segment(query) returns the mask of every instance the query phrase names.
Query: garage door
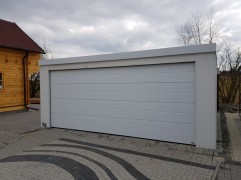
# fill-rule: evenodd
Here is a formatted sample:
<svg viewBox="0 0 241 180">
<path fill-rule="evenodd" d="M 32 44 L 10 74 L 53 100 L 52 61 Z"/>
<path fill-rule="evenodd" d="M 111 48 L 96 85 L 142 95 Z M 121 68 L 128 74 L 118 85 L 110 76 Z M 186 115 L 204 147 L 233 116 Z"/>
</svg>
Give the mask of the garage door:
<svg viewBox="0 0 241 180">
<path fill-rule="evenodd" d="M 90 131 L 122 135 L 182 143 L 191 144 L 195 144 L 195 68 L 194 63 L 181 63 L 179 64 L 151 65 L 89 69 L 70 70 L 58 71 L 51 71 L 50 77 L 51 89 L 51 126 L 55 127 Z"/>
</svg>

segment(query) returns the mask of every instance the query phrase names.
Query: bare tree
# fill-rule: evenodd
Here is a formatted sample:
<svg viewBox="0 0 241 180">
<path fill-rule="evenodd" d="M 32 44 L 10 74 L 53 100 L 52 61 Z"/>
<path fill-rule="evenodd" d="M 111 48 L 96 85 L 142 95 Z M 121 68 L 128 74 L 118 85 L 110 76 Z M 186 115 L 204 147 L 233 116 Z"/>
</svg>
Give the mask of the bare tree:
<svg viewBox="0 0 241 180">
<path fill-rule="evenodd" d="M 178 34 L 179 38 L 180 41 L 186 46 L 191 44 L 191 41 L 193 37 L 193 32 L 191 23 L 188 20 L 181 26 L 176 27 L 176 33 Z"/>
<path fill-rule="evenodd" d="M 47 43 L 45 38 L 44 38 L 42 47 L 45 52 L 45 54 L 42 54 L 42 59 L 45 60 L 51 59 L 54 58 L 54 51 L 51 45 Z"/>
<path fill-rule="evenodd" d="M 186 22 L 176 27 L 176 32 L 178 36 L 179 41 L 184 45 L 192 45 L 196 44 L 213 43 L 219 41 L 222 37 L 221 28 L 222 30 L 222 24 L 220 20 L 215 14 L 214 10 L 212 9 L 205 16 L 203 12 L 196 12 L 191 15 Z"/>
<path fill-rule="evenodd" d="M 219 57 L 219 62 L 218 64 L 221 71 L 219 79 L 219 83 L 218 90 L 220 99 L 222 103 L 235 103 L 239 90 L 240 82 L 241 59 L 241 53 L 240 48 L 234 48 L 229 44 L 227 42 L 221 52 L 220 50 Z"/>
<path fill-rule="evenodd" d="M 223 26 L 221 21 L 219 17 L 215 15 L 214 9 L 210 9 L 208 13 L 197 12 L 192 14 L 187 21 L 180 25 L 176 26 L 176 32 L 179 40 L 184 46 L 188 45 L 216 43 L 217 45 L 217 49 L 218 67 L 221 71 L 219 81 L 218 91 L 221 102 L 226 103 L 234 103 L 239 89 L 239 78 L 241 67 L 241 55 L 239 47 L 235 49 L 230 43 L 227 43 L 227 41 L 222 33 Z"/>
<path fill-rule="evenodd" d="M 222 31 L 221 31 L 223 26 L 221 21 L 216 15 L 215 17 L 215 13 L 214 9 L 210 9 L 210 11 L 207 17 L 207 23 L 206 21 L 207 25 L 206 24 L 207 28 L 207 32 L 208 36 L 206 44 L 207 43 L 211 43 L 215 42 L 217 43 L 220 39 L 222 36 Z"/>
<path fill-rule="evenodd" d="M 34 73 L 30 75 L 29 80 L 29 86 L 30 98 L 39 97 L 40 85 L 40 73 L 38 72 L 36 73 Z M 53 54 L 53 50 L 51 46 L 46 42 L 45 37 L 43 43 L 42 47 L 45 52 L 45 54 L 42 54 L 42 60 L 46 60 L 50 59 L 54 57 Z"/>
</svg>

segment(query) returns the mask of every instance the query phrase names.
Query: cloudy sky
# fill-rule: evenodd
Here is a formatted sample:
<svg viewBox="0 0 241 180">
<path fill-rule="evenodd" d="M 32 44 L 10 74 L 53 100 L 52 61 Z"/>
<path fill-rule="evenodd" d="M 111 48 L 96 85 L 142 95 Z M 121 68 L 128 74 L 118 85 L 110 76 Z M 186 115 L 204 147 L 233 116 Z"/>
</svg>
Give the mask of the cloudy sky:
<svg viewBox="0 0 241 180">
<path fill-rule="evenodd" d="M 221 18 L 224 26 L 223 32 L 232 43 L 241 47 L 241 0 L 144 0 L 70 0 L 66 1 L 56 0 L 0 0 L 0 19 L 4 19 L 10 21 L 15 22 L 33 39 L 42 47 L 45 38 L 47 46 L 53 50 L 54 58 L 79 56 L 108 53 L 161 48 L 177 46 L 182 45 L 178 42 L 174 27 L 182 23 L 189 17 L 192 12 L 201 11 L 208 11 L 211 7 L 215 9 L 216 14 Z"/>
</svg>

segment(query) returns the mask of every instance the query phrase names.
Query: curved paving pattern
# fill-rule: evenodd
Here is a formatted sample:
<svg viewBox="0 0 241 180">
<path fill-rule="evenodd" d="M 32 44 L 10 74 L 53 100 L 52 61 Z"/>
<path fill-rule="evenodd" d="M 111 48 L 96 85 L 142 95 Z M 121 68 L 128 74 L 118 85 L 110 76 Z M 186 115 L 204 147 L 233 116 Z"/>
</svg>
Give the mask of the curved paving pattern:
<svg viewBox="0 0 241 180">
<path fill-rule="evenodd" d="M 136 179 L 140 180 L 157 179 L 164 179 L 173 177 L 173 174 L 177 174 L 188 179 L 211 179 L 215 166 L 168 157 L 146 153 L 146 152 L 137 151 L 109 146 L 97 144 L 70 139 L 60 138 L 60 139 L 51 143 L 40 146 L 16 155 L 10 156 L 0 160 L 0 178 L 4 180 L 4 176 L 1 176 L 1 171 L 6 169 L 10 163 L 16 162 L 19 167 L 19 169 L 27 163 L 39 163 L 43 165 L 50 164 L 57 166 L 59 170 L 54 174 L 66 173 L 67 180 L 70 176 L 74 179 L 84 179 L 88 180 L 105 179 L 115 180 L 120 179 Z M 20 173 L 24 178 L 34 174 L 44 176 L 39 171 L 38 165 L 36 168 L 31 170 L 31 172 L 22 170 Z M 52 171 L 56 171 L 53 167 Z M 196 173 L 189 173 L 194 172 Z"/>
<path fill-rule="evenodd" d="M 62 141 L 69 142 L 84 145 L 98 147 L 96 148 L 101 148 L 109 150 L 131 154 L 147 157 L 161 160 L 178 163 L 186 165 L 189 165 L 203 168 L 208 169 L 214 170 L 215 168 L 215 167 L 203 164 L 193 162 L 182 160 L 171 158 L 169 157 L 159 156 L 151 154 L 134 151 L 125 149 L 115 148 L 113 147 L 100 145 L 91 143 L 85 142 L 69 139 L 63 138 L 58 139 Z"/>
<path fill-rule="evenodd" d="M 21 161 L 26 162 L 31 161 L 35 162 L 48 163 L 53 164 L 63 169 L 69 173 L 75 178 L 73 179 L 87 179 L 98 180 L 98 178 L 95 173 L 94 171 L 93 171 L 88 167 L 72 159 L 67 158 L 58 156 L 48 155 L 14 155 L 1 160 L 0 161 L 1 163 L 8 162 L 19 162 Z"/>
<path fill-rule="evenodd" d="M 28 152 L 39 152 L 39 153 L 43 152 L 47 153 L 48 152 L 56 153 L 69 154 L 73 155 L 78 156 L 94 163 L 104 170 L 111 180 L 117 180 L 117 179 L 113 173 L 111 172 L 109 168 L 108 168 L 103 164 L 95 160 L 83 155 L 76 153 L 66 151 L 52 150 L 31 150 L 29 151 L 25 151 Z"/>
<path fill-rule="evenodd" d="M 59 167 L 52 164 L 45 164 L 38 162 L 24 162 L 24 163 L 20 161 L 21 162 L 16 162 L 0 163 L 0 179 L 3 180 L 7 179 L 8 180 L 22 179 L 23 180 L 45 180 L 43 179 L 50 180 L 57 180 L 55 179 L 62 180 L 71 180 L 74 178 L 71 174 L 64 170 Z M 6 175 L 1 171 L 5 171 Z M 38 171 L 35 170 L 38 169 Z"/>
</svg>

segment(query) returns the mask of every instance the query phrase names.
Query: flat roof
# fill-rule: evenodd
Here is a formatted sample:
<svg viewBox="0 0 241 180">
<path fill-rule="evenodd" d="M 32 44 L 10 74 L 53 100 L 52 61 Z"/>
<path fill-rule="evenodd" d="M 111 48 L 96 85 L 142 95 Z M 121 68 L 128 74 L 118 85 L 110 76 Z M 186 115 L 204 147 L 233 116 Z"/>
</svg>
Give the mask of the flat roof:
<svg viewBox="0 0 241 180">
<path fill-rule="evenodd" d="M 126 52 L 110 54 L 93 55 L 89 56 L 72 57 L 66 58 L 53 59 L 47 60 L 43 60 L 39 61 L 39 65 L 42 66 L 50 65 L 69 64 L 81 63 L 92 62 L 109 61 L 120 60 L 133 59 L 148 58 L 155 57 L 174 56 L 178 55 L 195 54 L 208 53 L 212 52 L 216 52 L 216 44 L 214 43 L 212 44 L 208 44 L 196 45 L 177 47 L 158 49 L 147 50 L 139 51 Z"/>
</svg>

